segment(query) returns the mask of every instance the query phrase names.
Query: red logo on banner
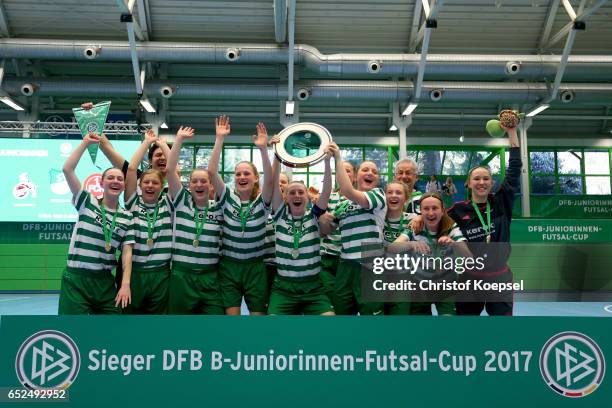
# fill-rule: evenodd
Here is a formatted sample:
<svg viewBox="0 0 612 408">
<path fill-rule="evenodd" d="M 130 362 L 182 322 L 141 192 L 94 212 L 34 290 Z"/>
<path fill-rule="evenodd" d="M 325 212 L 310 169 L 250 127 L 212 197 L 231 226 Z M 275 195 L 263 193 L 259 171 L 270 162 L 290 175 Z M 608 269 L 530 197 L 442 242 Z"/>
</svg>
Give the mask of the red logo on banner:
<svg viewBox="0 0 612 408">
<path fill-rule="evenodd" d="M 101 199 L 103 196 L 103 189 L 101 185 L 101 180 L 102 174 L 98 173 L 94 173 L 86 178 L 84 182 L 84 189 L 98 199 Z"/>
</svg>

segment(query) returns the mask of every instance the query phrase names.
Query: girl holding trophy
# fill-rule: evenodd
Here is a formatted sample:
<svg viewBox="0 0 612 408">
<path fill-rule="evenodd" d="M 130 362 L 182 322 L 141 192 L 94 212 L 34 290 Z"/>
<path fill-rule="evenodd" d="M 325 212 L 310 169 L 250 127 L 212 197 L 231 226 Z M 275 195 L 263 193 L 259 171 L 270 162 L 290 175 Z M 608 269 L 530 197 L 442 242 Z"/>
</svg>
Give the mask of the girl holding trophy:
<svg viewBox="0 0 612 408">
<path fill-rule="evenodd" d="M 378 170 L 375 163 L 368 161 L 362 162 L 358 169 L 356 178 L 357 188 L 353 187 L 345 169 L 339 149 L 333 149 L 336 168 L 336 179 L 340 189 L 340 194 L 345 197 L 338 203 L 334 214 L 337 219 L 333 226 L 339 226 L 341 237 L 341 253 L 334 286 L 334 305 L 336 314 L 352 314 L 356 313 L 378 315 L 383 313 L 383 303 L 365 303 L 361 296 L 361 266 L 359 262 L 363 257 L 364 244 L 377 250 L 382 249 L 382 226 L 384 222 L 386 207 L 384 192 L 378 187 L 379 179 Z"/>
<path fill-rule="evenodd" d="M 75 168 L 88 146 L 100 142 L 97 135 L 87 134 L 67 159 L 63 169 L 66 181 L 73 195 L 73 203 L 78 213 L 78 219 L 74 227 L 68 253 L 67 269 L 63 272 L 59 302 L 59 314 L 114 314 L 122 312 L 117 306 L 126 307 L 131 301 L 130 285 L 132 246 L 134 242 L 132 230 L 132 215 L 119 206 L 119 198 L 125 187 L 124 177 L 120 169 L 110 168 L 103 172 L 101 184 L 104 191 L 102 200 L 97 200 L 83 188 L 75 173 Z M 122 251 L 124 273 L 118 293 L 111 272 L 117 263 L 115 254 L 118 249 Z"/>
<path fill-rule="evenodd" d="M 310 210 L 306 210 L 308 199 L 307 187 L 301 182 L 292 182 L 288 184 L 283 195 L 279 184 L 280 164 L 278 157 L 274 159 L 274 177 L 273 181 L 274 191 L 272 202 L 272 212 L 275 225 L 275 245 L 277 274 L 272 287 L 268 313 L 273 315 L 286 314 L 334 315 L 332 306 L 319 275 L 321 268 L 319 217 L 325 212 L 331 191 L 331 173 L 330 158 L 338 147 L 331 143 L 326 149 L 323 189 L 317 202 Z M 279 137 L 274 137 L 270 143 L 279 143 Z"/>
<path fill-rule="evenodd" d="M 126 206 L 132 213 L 134 220 L 134 235 L 135 239 L 132 268 L 132 304 L 126 309 L 126 313 L 143 314 L 167 314 L 168 296 L 173 237 L 171 204 L 167 195 L 162 193 L 164 178 L 161 172 L 155 169 L 149 169 L 143 172 L 137 183 L 137 170 L 147 150 L 155 143 L 164 151 L 164 156 L 168 157 L 170 151 L 166 143 L 158 139 L 151 128 L 145 134 L 144 140 L 133 156 L 129 164 L 126 180 Z"/>
</svg>

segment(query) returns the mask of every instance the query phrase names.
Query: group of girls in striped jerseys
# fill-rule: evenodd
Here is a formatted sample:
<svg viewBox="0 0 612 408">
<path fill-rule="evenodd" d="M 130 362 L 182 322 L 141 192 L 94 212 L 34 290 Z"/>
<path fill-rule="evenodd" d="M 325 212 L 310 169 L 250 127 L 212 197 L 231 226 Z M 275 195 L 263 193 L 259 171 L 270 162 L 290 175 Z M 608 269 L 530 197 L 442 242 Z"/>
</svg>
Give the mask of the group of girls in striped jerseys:
<svg viewBox="0 0 612 408">
<path fill-rule="evenodd" d="M 230 131 L 229 117 L 216 118 L 216 137 L 208 168 L 191 170 L 187 189 L 182 185 L 177 167 L 183 142 L 194 135 L 193 128 L 181 127 L 171 148 L 151 131 L 146 132 L 143 142 L 128 163 L 119 155 L 104 136 L 87 135 L 67 160 L 64 169 L 78 215 L 69 250 L 67 268 L 63 275 L 59 309 L 60 314 L 123 313 L 148 314 L 239 314 L 243 299 L 251 314 L 353 314 L 372 315 L 395 314 L 431 314 L 431 303 L 403 302 L 368 302 L 362 294 L 360 260 L 370 251 L 386 247 L 389 251 L 427 254 L 437 251 L 451 251 L 464 255 L 470 253 L 464 242 L 508 242 L 512 200 L 519 187 L 520 162 L 516 132 L 508 129 L 511 151 L 508 173 L 500 189 L 492 195 L 493 180 L 487 167 L 472 168 L 466 182 L 472 197 L 468 201 L 457 203 L 447 212 L 439 194 L 422 194 L 414 190 L 418 175 L 416 163 L 405 159 L 396 163 L 395 178 L 382 191 L 377 165 L 366 160 L 357 167 L 343 160 L 338 146 L 332 143 L 325 148 L 323 189 L 317 199 L 310 202 L 308 188 L 302 182 L 292 181 L 281 169 L 279 159 L 268 157 L 268 146 L 279 142 L 277 137 L 269 138 L 264 124 L 258 123 L 253 141 L 261 156 L 263 178 L 252 162 L 239 162 L 234 169 L 234 188 L 229 188 L 219 173 L 219 164 L 224 142 Z M 99 201 L 83 190 L 74 170 L 84 151 L 93 143 L 98 143 L 115 167 L 105 171 L 102 177 L 103 198 Z M 501 305 L 480 303 L 455 306 L 455 302 L 436 302 L 437 314 L 478 314 L 485 306 L 489 314 L 512 314 L 512 300 Z M 500 256 L 493 272 L 504 280 L 513 279 L 504 258 Z M 141 173 L 138 169 L 148 150 L 151 168 Z M 337 190 L 333 191 L 331 158 L 335 165 Z M 125 211 L 119 204 L 119 197 L 125 189 Z M 117 266 L 118 273 L 115 281 L 110 272 Z"/>
</svg>

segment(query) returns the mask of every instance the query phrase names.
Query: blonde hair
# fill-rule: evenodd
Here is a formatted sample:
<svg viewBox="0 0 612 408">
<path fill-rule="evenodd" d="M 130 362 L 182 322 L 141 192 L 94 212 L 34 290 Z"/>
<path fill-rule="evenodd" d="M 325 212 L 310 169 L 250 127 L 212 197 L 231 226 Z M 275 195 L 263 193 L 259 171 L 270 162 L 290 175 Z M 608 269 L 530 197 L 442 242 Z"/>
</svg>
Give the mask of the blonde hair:
<svg viewBox="0 0 612 408">
<path fill-rule="evenodd" d="M 164 184 L 165 179 L 162 172 L 156 169 L 150 168 L 149 168 L 142 173 L 140 177 L 139 183 L 143 183 L 141 182 L 143 181 L 145 176 L 152 174 L 156 176 L 159 180 L 162 185 Z"/>
<path fill-rule="evenodd" d="M 433 198 L 437 199 L 440 203 L 443 213 L 438 229 L 436 236 L 438 238 L 448 235 L 450 231 L 455 224 L 455 221 L 447 214 L 442 197 L 438 192 L 433 193 L 426 193 L 421 196 L 420 200 L 421 204 L 425 199 L 429 198 Z"/>
<path fill-rule="evenodd" d="M 254 186 L 251 193 L 250 200 L 254 200 L 258 195 L 260 193 L 260 189 L 261 189 L 259 181 L 260 177 L 259 173 L 257 169 L 253 163 L 248 161 L 242 161 L 238 163 L 237 163 L 234 170 L 235 173 L 236 169 L 239 165 L 244 163 L 249 165 L 254 174 L 257 178 L 257 180 L 254 184 Z"/>
<path fill-rule="evenodd" d="M 210 181 L 210 175 L 207 169 L 199 168 L 194 168 L 190 173 L 189 179 L 191 182 L 191 178 L 195 172 L 202 172 L 206 173 L 207 176 Z"/>
<path fill-rule="evenodd" d="M 393 180 L 388 183 L 385 189 L 385 193 L 386 192 L 390 185 L 395 184 L 400 185 L 404 194 L 406 203 L 409 199 L 410 192 L 409 188 L 407 184 L 403 182 L 395 180 Z"/>
</svg>

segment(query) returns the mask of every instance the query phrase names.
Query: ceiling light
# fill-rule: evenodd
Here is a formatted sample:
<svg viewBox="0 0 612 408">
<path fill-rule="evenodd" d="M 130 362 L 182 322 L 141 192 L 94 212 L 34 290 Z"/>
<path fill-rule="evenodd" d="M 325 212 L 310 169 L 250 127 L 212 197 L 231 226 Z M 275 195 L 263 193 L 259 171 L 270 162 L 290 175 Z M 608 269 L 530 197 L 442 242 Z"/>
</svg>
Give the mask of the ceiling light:
<svg viewBox="0 0 612 408">
<path fill-rule="evenodd" d="M 389 129 L 389 131 L 396 131 L 398 130 L 397 126 L 393 124 Z"/>
<path fill-rule="evenodd" d="M 416 103 L 410 103 L 405 109 L 402 113 L 403 116 L 407 116 L 411 114 L 417 108 L 418 104 Z"/>
<path fill-rule="evenodd" d="M 148 99 L 141 99 L 139 102 L 144 109 L 149 113 L 155 113 L 156 111 L 155 109 Z"/>
<path fill-rule="evenodd" d="M 21 105 L 14 101 L 9 97 L 0 97 L 0 101 L 9 106 L 15 110 L 20 111 L 25 111 L 25 108 L 21 106 Z"/>
<path fill-rule="evenodd" d="M 287 116 L 294 115 L 295 107 L 295 102 L 293 101 L 286 101 L 286 106 L 285 113 Z"/>
<path fill-rule="evenodd" d="M 531 111 L 526 114 L 527 117 L 533 117 L 545 110 L 549 108 L 551 106 L 548 104 L 544 104 L 540 105 Z"/>
</svg>

